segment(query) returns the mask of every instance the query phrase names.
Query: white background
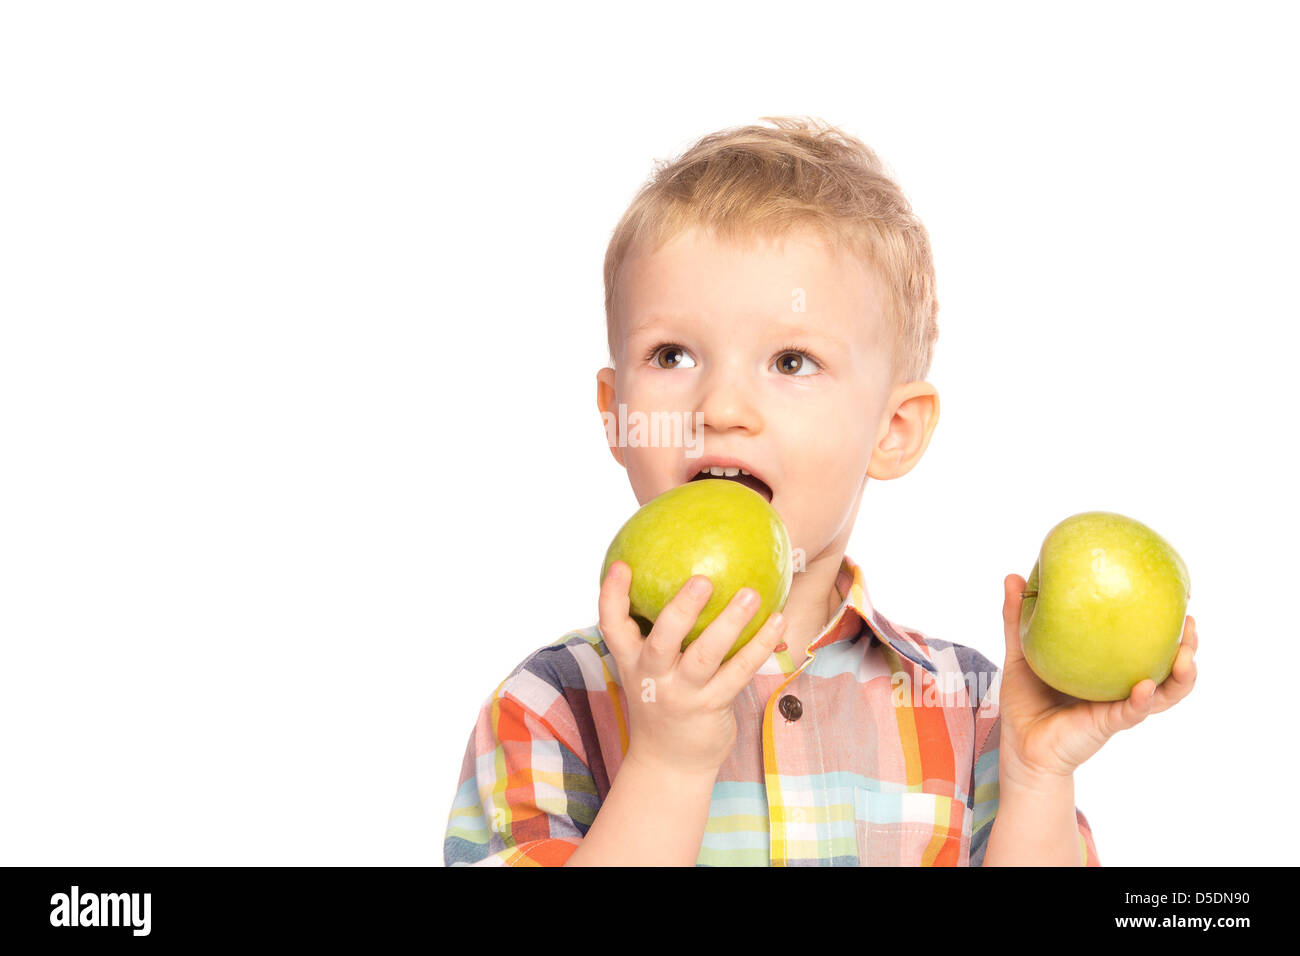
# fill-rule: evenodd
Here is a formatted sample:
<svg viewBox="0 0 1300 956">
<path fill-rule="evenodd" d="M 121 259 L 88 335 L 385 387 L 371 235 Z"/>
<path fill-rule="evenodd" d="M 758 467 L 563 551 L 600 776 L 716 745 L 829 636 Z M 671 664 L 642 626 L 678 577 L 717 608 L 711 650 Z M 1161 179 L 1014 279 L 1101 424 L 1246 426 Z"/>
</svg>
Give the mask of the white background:
<svg viewBox="0 0 1300 956">
<path fill-rule="evenodd" d="M 1297 310 L 1295 28 L 1285 4 L 659 3 L 630 6 L 323 3 L 12 3 L 0 16 L 0 861 L 11 865 L 440 864 L 447 817 L 476 710 L 519 660 L 570 629 L 594 623 L 600 558 L 636 499 L 603 443 L 593 377 L 605 358 L 600 264 L 613 226 L 657 159 L 673 157 L 705 133 L 775 114 L 816 115 L 867 141 L 887 161 L 929 229 L 937 261 L 941 335 L 932 372 L 943 413 L 926 458 L 903 480 L 870 483 L 851 546 L 877 608 L 897 622 L 1002 659 L 1002 577 L 1029 572 L 1045 531 L 1069 513 L 1102 508 L 1136 516 L 1167 536 L 1189 564 L 1201 641 L 1197 690 L 1183 704 L 1114 739 L 1076 774 L 1076 800 L 1092 822 L 1104 865 L 1292 863 L 1299 847 L 1285 809 L 1298 780 L 1293 733 Z"/>
</svg>

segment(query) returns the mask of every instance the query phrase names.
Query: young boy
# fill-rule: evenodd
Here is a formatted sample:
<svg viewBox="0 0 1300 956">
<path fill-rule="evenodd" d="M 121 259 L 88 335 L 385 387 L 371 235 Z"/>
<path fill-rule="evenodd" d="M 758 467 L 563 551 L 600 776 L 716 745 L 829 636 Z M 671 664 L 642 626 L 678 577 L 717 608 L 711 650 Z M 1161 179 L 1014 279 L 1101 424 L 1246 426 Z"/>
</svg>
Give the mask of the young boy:
<svg viewBox="0 0 1300 956">
<path fill-rule="evenodd" d="M 709 596 L 708 578 L 693 577 L 660 616 L 646 639 L 629 615 L 629 567 L 616 561 L 600 588 L 598 625 L 568 634 L 524 659 L 484 704 L 467 751 L 443 849 L 447 865 L 1099 865 L 1091 829 L 1074 804 L 1072 772 L 1112 735 L 1181 700 L 1194 685 L 1196 632 L 1188 616 L 1173 674 L 1159 686 L 1143 680 L 1124 702 L 1083 702 L 1051 690 L 1032 673 L 1020 652 L 1018 625 L 1023 577 L 1004 578 L 1005 663 L 1000 670 L 975 650 L 893 624 L 871 605 L 860 570 L 844 553 L 868 478 L 894 480 L 916 466 L 940 415 L 937 391 L 925 380 L 937 335 L 935 285 L 928 234 L 870 148 L 824 124 L 769 117 L 775 128 L 752 126 L 711 134 L 653 176 L 618 223 L 604 262 L 610 365 L 597 374 L 600 412 L 677 412 L 699 423 L 698 448 L 651 446 L 611 434 L 610 448 L 642 504 L 687 480 L 742 480 L 771 500 L 804 558 L 785 608 L 727 663 L 721 660 L 754 611 L 746 587 L 684 653 L 679 647 Z"/>
</svg>

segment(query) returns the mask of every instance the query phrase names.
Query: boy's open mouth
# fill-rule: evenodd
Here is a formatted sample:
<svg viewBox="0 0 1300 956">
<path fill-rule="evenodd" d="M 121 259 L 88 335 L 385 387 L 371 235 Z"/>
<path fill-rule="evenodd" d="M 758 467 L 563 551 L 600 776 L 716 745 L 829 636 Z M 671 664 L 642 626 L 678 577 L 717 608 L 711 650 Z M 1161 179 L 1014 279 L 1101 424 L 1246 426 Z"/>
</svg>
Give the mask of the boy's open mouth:
<svg viewBox="0 0 1300 956">
<path fill-rule="evenodd" d="M 714 466 L 700 471 L 690 481 L 719 479 L 733 481 L 746 486 L 762 495 L 770 504 L 773 496 L 771 488 L 763 481 L 753 474 L 743 473 L 738 467 L 728 467 Z"/>
</svg>

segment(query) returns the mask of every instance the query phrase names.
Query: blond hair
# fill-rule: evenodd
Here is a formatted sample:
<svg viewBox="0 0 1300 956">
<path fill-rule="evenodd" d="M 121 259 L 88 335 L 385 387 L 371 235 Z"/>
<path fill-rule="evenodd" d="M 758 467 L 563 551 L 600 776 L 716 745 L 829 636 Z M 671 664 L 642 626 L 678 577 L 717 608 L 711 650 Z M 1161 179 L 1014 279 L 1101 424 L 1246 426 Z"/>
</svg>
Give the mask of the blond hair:
<svg viewBox="0 0 1300 956">
<path fill-rule="evenodd" d="M 929 370 L 938 333 L 934 269 L 928 233 L 875 153 L 861 141 L 813 118 L 761 117 L 777 128 L 753 125 L 730 128 L 703 137 L 673 161 L 655 161 L 655 171 L 634 198 L 613 232 L 604 261 L 606 325 L 611 364 L 616 354 L 615 286 L 622 264 L 634 246 L 652 252 L 692 225 L 709 229 L 721 240 L 748 240 L 759 236 L 775 238 L 800 227 L 813 227 L 838 252 L 846 245 L 873 269 L 883 285 L 886 316 L 893 336 L 892 369 L 894 383 L 923 380 Z"/>
</svg>

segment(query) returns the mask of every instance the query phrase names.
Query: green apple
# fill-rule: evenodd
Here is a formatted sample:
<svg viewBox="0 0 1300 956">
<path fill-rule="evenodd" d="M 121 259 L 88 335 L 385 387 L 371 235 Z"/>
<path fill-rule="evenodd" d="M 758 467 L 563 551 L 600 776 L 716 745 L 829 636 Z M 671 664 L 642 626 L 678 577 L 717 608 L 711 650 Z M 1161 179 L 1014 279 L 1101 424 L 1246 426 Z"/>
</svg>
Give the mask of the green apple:
<svg viewBox="0 0 1300 956">
<path fill-rule="evenodd" d="M 1148 677 L 1158 684 L 1169 675 L 1180 644 L 1191 583 L 1184 561 L 1166 540 L 1143 523 L 1113 512 L 1093 511 L 1072 515 L 1050 530 L 1027 582 L 1022 601 L 1019 631 L 1024 657 L 1035 674 L 1051 687 L 1082 700 L 1105 701 L 1126 699 L 1135 685 Z"/>
<path fill-rule="evenodd" d="M 693 575 L 706 575 L 714 585 L 711 597 L 680 646 L 684 651 L 743 587 L 751 587 L 762 597 L 760 606 L 723 659 L 728 660 L 753 637 L 771 614 L 784 608 L 792 584 L 793 564 L 789 536 L 780 516 L 761 494 L 737 482 L 720 477 L 689 482 L 664 492 L 641 507 L 618 531 L 607 550 L 601 572 L 602 583 L 613 561 L 622 560 L 631 567 L 630 614 L 646 636 L 658 615 Z"/>
</svg>

